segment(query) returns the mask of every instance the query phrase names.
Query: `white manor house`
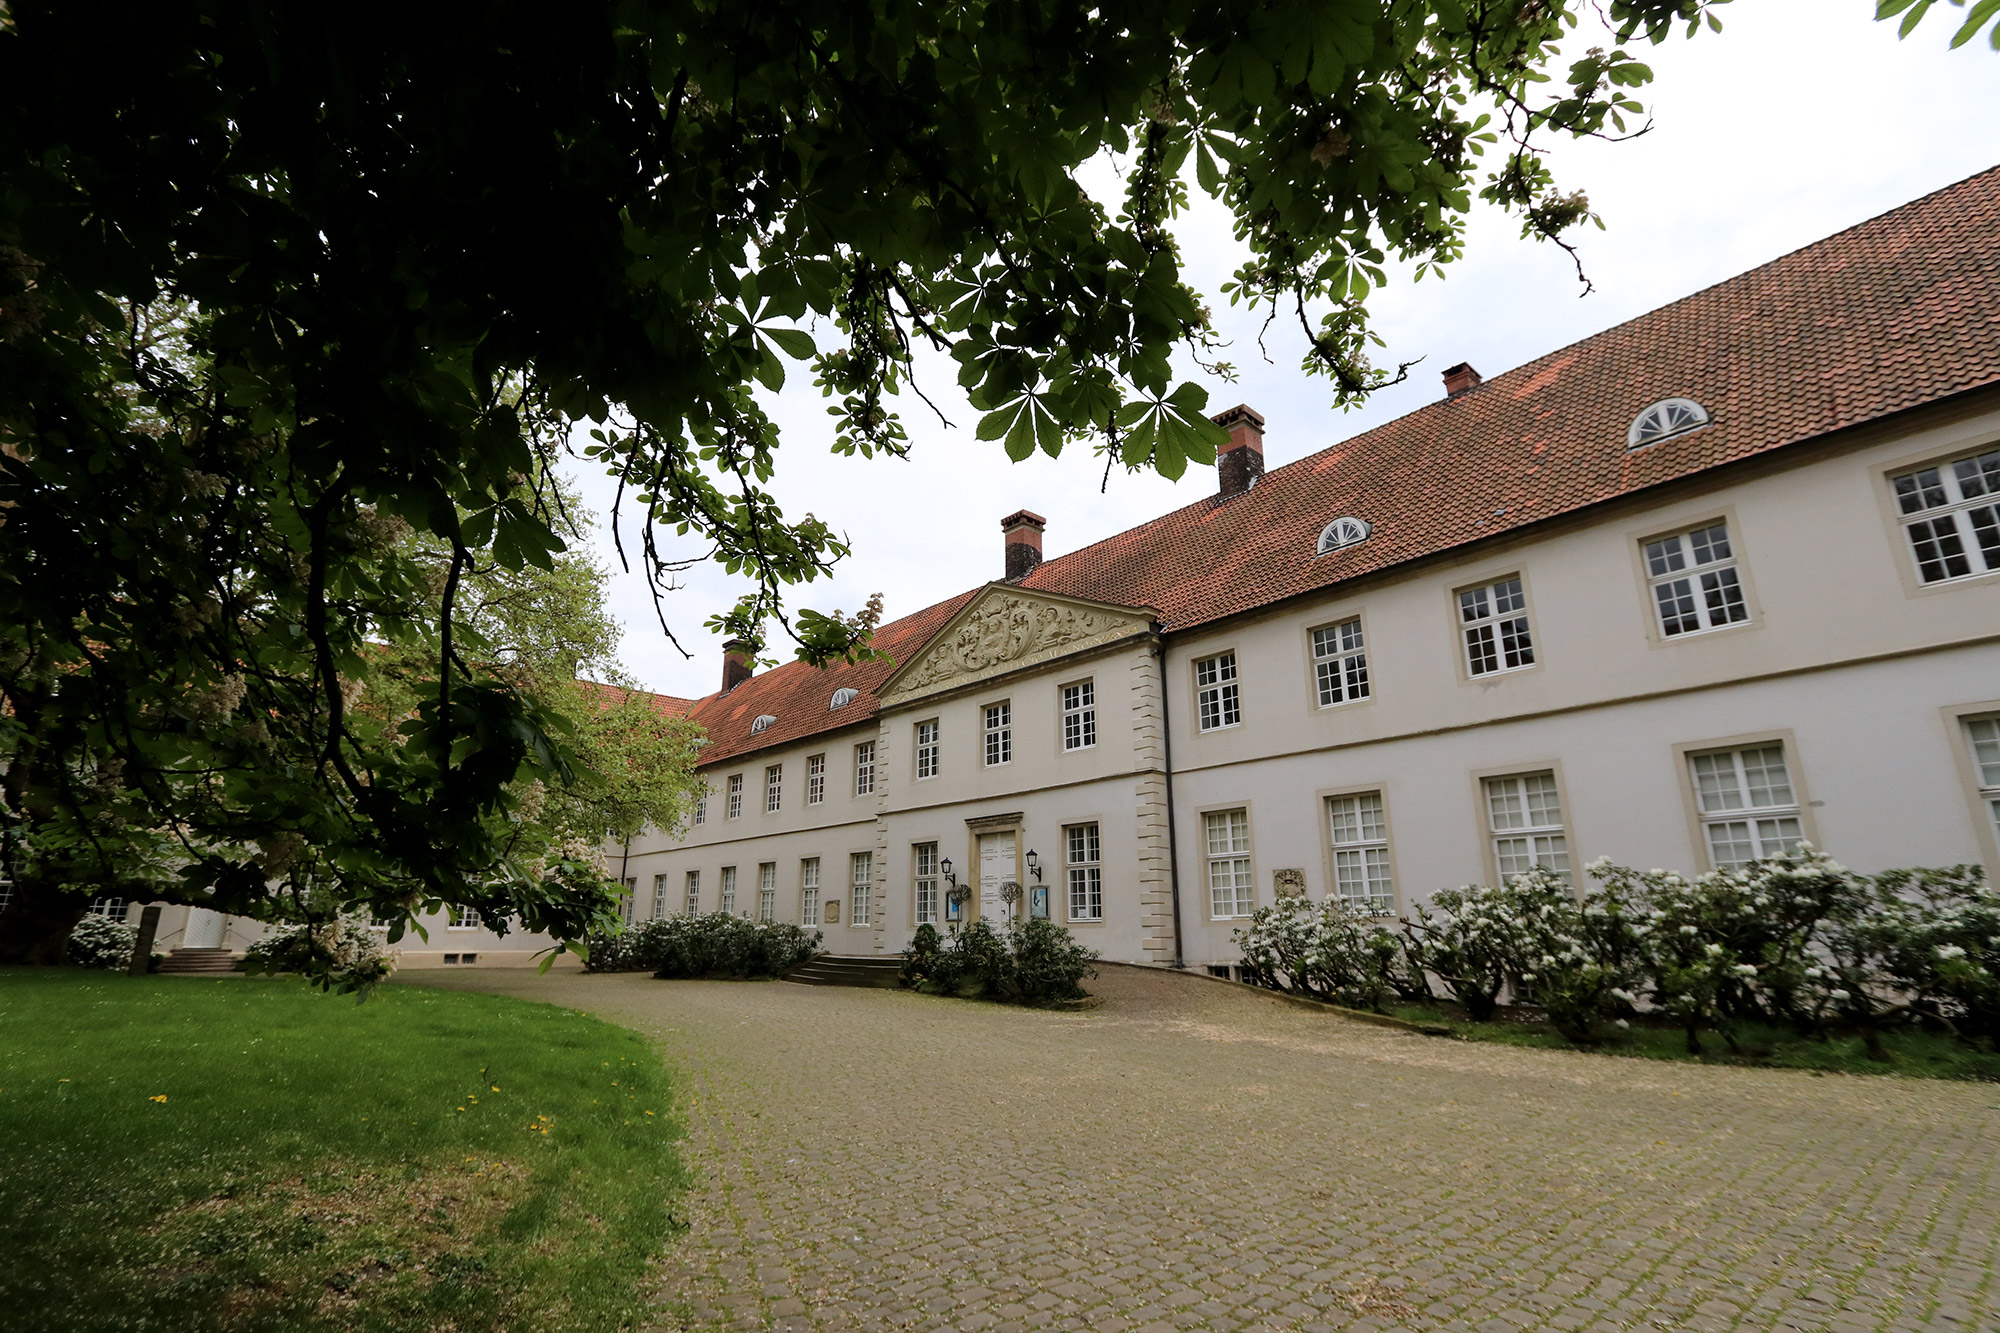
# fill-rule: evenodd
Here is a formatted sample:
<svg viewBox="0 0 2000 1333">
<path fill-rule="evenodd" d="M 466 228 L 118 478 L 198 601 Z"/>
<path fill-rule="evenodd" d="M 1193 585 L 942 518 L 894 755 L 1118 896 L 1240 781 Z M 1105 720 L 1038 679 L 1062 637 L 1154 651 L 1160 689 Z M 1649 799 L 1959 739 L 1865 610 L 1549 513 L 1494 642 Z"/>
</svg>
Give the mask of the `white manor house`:
<svg viewBox="0 0 2000 1333">
<path fill-rule="evenodd" d="M 1278 894 L 1301 891 L 1399 914 L 1434 890 L 1544 865 L 1575 874 L 1594 856 L 1697 873 L 1809 841 L 1859 869 L 1978 862 L 2000 875 L 2000 169 L 1995 169 L 1492 379 L 1456 365 L 1438 402 L 1266 473 L 1259 413 L 1232 408 L 1215 492 L 1154 522 L 1046 560 L 1043 519 L 1025 510 L 1005 517 L 995 581 L 881 627 L 875 641 L 893 661 L 752 672 L 739 645 L 728 650 L 719 694 L 656 704 L 703 724 L 709 795 L 688 826 L 611 848 L 634 919 L 717 910 L 818 927 L 835 955 L 894 954 L 920 924 L 1046 914 L 1109 960 L 1226 969 L 1239 957 L 1230 933 Z M 523 962 L 548 941 L 439 922 L 407 962 Z"/>
</svg>

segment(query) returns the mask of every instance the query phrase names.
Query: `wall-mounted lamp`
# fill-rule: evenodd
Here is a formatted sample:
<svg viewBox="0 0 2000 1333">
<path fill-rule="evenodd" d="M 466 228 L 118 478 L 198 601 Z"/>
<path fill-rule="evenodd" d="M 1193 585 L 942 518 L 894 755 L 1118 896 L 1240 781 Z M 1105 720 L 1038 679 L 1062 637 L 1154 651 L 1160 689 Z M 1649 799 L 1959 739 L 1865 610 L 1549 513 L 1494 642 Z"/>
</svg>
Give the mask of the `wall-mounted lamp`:
<svg viewBox="0 0 2000 1333">
<path fill-rule="evenodd" d="M 1038 854 L 1033 848 L 1026 853 L 1026 861 L 1027 867 L 1037 882 L 1041 881 L 1042 875 Z"/>
<path fill-rule="evenodd" d="M 941 860 L 940 867 L 943 877 L 949 885 L 956 887 L 957 882 L 954 875 L 952 860 L 948 857 Z"/>
</svg>

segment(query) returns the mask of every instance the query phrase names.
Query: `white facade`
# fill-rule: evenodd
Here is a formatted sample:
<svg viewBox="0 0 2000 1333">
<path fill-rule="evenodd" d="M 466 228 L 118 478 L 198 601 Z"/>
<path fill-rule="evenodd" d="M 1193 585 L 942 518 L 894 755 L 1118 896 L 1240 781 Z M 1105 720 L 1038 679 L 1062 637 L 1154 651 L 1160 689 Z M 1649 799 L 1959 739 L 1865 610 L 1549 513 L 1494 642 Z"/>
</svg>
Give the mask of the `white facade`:
<svg viewBox="0 0 2000 1333">
<path fill-rule="evenodd" d="M 678 838 L 640 837 L 623 860 L 646 917 L 660 876 L 669 910 L 686 911 L 685 876 L 700 874 L 700 910 L 714 910 L 725 866 L 738 877 L 736 911 L 756 913 L 755 886 L 768 865 L 777 920 L 801 920 L 804 860 L 819 858 L 821 929 L 835 954 L 896 952 L 917 926 L 929 847 L 969 886 L 1004 853 L 1014 883 L 1048 890 L 1048 911 L 1109 960 L 1218 966 L 1237 959 L 1230 931 L 1293 882 L 1316 900 L 1340 889 L 1399 913 L 1437 889 L 1495 877 L 1532 859 L 1561 858 L 1577 877 L 1593 857 L 1694 872 L 1802 837 L 1862 871 L 1975 861 L 2000 874 L 2000 722 L 2000 653 L 2000 535 L 1987 567 L 1969 514 L 1982 495 L 1953 493 L 1914 520 L 1943 515 L 1965 529 L 1966 569 L 1927 580 L 1895 484 L 1917 468 L 1973 460 L 2000 452 L 2000 405 L 1986 401 L 1705 472 L 1556 520 L 1182 633 L 1161 632 L 1145 609 L 1097 605 L 1003 584 L 989 585 L 883 685 L 876 718 L 711 765 L 708 816 Z M 1071 913 L 1070 830 L 1094 825 L 1101 918 Z M 1094 743 L 1064 747 L 1064 688 L 1088 682 L 1095 698 Z M 869 919 L 855 923 L 849 868 L 867 855 Z M 854 792 L 854 747 L 875 745 L 874 791 Z M 808 805 L 804 778 L 812 755 L 825 755 L 826 798 Z M 1006 751 L 989 750 L 989 710 L 1005 703 Z M 1009 910 L 988 891 L 965 905 L 967 917 Z M 779 809 L 765 811 L 770 766 L 779 766 Z M 731 777 L 743 778 L 742 813 L 725 810 Z M 936 723 L 936 773 L 917 752 Z M 1339 682 L 1322 706 L 1321 657 Z M 1174 838 L 1167 840 L 1170 748 Z M 2000 454 L 1985 461 L 2000 488 Z"/>
</svg>

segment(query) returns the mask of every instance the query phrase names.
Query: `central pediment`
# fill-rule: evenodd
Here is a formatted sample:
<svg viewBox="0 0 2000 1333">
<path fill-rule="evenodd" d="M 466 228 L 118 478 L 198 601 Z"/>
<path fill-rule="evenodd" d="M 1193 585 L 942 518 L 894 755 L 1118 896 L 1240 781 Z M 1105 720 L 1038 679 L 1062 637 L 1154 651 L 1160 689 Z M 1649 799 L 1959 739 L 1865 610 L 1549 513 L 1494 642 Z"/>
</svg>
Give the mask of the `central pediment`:
<svg viewBox="0 0 2000 1333">
<path fill-rule="evenodd" d="M 939 692 L 1094 649 L 1151 629 L 1152 615 L 1146 608 L 1121 607 L 1021 589 L 1005 583 L 988 585 L 944 625 L 923 650 L 899 667 L 876 693 L 886 704 Z"/>
</svg>

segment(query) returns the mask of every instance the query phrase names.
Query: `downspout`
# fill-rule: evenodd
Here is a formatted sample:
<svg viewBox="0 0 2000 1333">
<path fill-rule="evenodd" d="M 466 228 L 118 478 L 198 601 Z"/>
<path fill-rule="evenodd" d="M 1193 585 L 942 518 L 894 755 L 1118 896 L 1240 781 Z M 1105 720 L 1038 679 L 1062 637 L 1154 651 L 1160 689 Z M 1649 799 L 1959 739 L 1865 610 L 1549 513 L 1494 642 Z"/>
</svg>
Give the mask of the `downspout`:
<svg viewBox="0 0 2000 1333">
<path fill-rule="evenodd" d="M 1166 648 L 1163 639 L 1158 639 L 1155 650 L 1160 669 L 1162 735 L 1168 828 L 1167 833 L 1174 946 L 1174 968 L 1185 968 L 1183 952 L 1174 790 L 1171 751 L 1171 730 Z M 1156 635 L 1161 627 L 1155 622 Z"/>
</svg>

